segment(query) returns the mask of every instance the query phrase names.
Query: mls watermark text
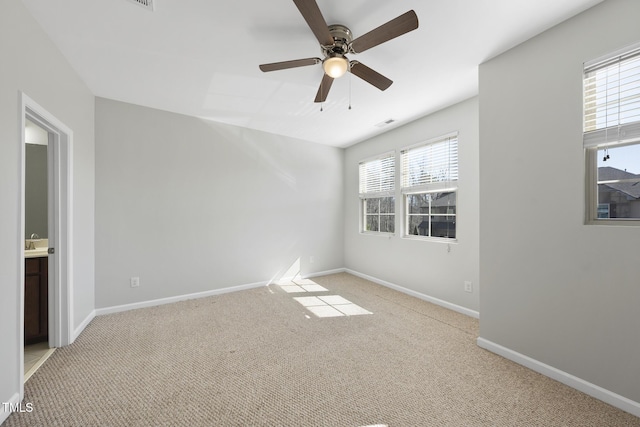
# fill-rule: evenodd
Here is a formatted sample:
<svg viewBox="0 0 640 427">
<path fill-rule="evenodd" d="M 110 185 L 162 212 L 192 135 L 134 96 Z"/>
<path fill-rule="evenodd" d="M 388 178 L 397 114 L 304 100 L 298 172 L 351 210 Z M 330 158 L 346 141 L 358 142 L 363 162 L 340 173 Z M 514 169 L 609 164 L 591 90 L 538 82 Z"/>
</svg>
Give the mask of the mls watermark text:
<svg viewBox="0 0 640 427">
<path fill-rule="evenodd" d="M 6 402 L 2 402 L 2 408 L 4 412 L 32 413 L 34 409 L 33 403 L 29 402 L 25 403 L 21 402 L 16 403 Z"/>
</svg>

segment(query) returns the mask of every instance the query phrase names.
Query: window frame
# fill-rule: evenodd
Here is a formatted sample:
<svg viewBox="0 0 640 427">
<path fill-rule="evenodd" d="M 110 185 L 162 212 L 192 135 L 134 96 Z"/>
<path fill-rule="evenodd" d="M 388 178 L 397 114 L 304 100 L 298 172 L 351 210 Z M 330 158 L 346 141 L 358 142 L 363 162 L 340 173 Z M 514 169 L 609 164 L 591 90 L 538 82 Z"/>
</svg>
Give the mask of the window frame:
<svg viewBox="0 0 640 427">
<path fill-rule="evenodd" d="M 359 203 L 359 234 L 378 236 L 392 236 L 396 234 L 397 212 L 396 183 L 397 179 L 396 168 L 396 151 L 392 150 L 373 156 L 364 159 L 358 162 L 359 194 L 358 193 Z M 392 184 L 388 189 L 381 191 L 376 191 L 362 192 L 362 186 L 363 183 L 361 173 L 361 166 L 366 163 L 384 159 L 391 159 L 391 164 Z M 379 200 L 377 216 L 378 216 L 378 231 L 372 230 L 366 230 L 368 214 L 366 209 L 368 200 L 387 198 L 388 197 L 392 198 L 393 213 L 380 213 L 380 200 Z M 393 232 L 385 231 L 380 231 L 380 216 L 393 216 Z"/>
<path fill-rule="evenodd" d="M 598 127 L 594 124 L 587 130 L 587 122 L 594 123 L 586 118 L 588 114 L 593 114 L 594 107 L 590 105 L 591 111 L 587 107 L 587 84 L 588 74 L 615 66 L 626 60 L 640 57 L 640 43 L 621 49 L 599 58 L 584 63 L 582 79 L 583 87 L 583 98 L 582 102 L 583 108 L 583 144 L 585 167 L 585 225 L 627 226 L 640 226 L 640 218 L 598 218 L 599 209 L 598 158 L 598 150 L 613 149 L 632 145 L 640 146 L 640 119 L 635 121 L 623 123 L 615 123 L 610 126 Z M 617 107 L 619 111 L 621 102 L 618 100 Z M 618 88 L 618 98 L 620 93 Z"/>
<path fill-rule="evenodd" d="M 640 145 L 640 139 L 634 141 L 630 142 L 610 145 L 607 147 L 598 146 L 585 148 L 586 173 L 585 198 L 586 205 L 585 208 L 585 225 L 592 225 L 623 226 L 640 226 L 640 218 L 598 218 L 598 208 L 600 204 L 598 202 L 598 150 L 605 148 L 611 148 L 622 147 L 632 145 Z"/>
<path fill-rule="evenodd" d="M 360 211 L 361 211 L 360 222 L 360 232 L 365 234 L 388 235 L 395 235 L 395 228 L 396 212 L 395 205 L 396 203 L 395 196 L 384 196 L 382 197 L 375 197 L 361 198 Z M 388 216 L 393 217 L 393 224 L 394 231 L 380 231 L 381 219 L 382 216 Z M 394 199 L 393 200 L 394 211 L 390 213 L 386 212 L 381 212 L 381 199 L 388 198 Z M 366 225 L 368 216 L 378 216 L 378 230 L 365 230 Z M 369 200 L 378 200 L 378 213 L 367 213 L 366 207 Z"/>
<path fill-rule="evenodd" d="M 403 193 L 403 204 L 404 208 L 403 221 L 403 238 L 421 240 L 439 241 L 451 243 L 453 242 L 457 242 L 457 222 L 458 214 L 457 209 L 458 193 L 458 189 L 456 186 L 451 188 L 447 188 L 424 191 L 422 191 Z M 431 194 L 433 193 L 454 193 L 455 199 L 456 213 L 452 214 L 437 214 L 431 213 L 431 203 L 429 206 L 429 213 L 413 214 L 409 213 L 408 196 L 423 194 Z M 455 228 L 456 237 L 447 237 L 418 235 L 409 233 L 410 217 L 412 216 L 424 216 L 429 217 L 429 224 L 431 225 L 431 218 L 434 217 L 454 217 L 456 224 L 456 230 Z M 429 233 L 431 233 L 431 227 L 429 225 Z"/>
<path fill-rule="evenodd" d="M 459 177 L 459 135 L 457 131 L 452 132 L 415 144 L 405 147 L 400 150 L 400 191 L 402 195 L 402 238 L 415 240 L 452 243 L 458 242 L 458 230 L 457 226 L 459 215 L 458 209 L 459 187 L 458 181 Z M 408 196 L 417 194 L 446 193 L 454 193 L 456 205 L 455 214 L 445 215 L 431 213 L 431 207 L 429 207 L 429 212 L 420 216 L 425 216 L 429 217 L 429 222 L 433 216 L 454 216 L 456 225 L 455 237 L 446 237 L 417 235 L 409 233 L 410 216 L 417 216 L 409 213 Z M 405 163 L 403 159 L 404 152 L 444 142 L 455 138 L 455 162 L 449 160 L 448 169 L 448 177 L 449 179 L 410 186 L 405 186 Z M 454 172 L 455 178 L 451 179 L 451 166 L 455 166 Z"/>
</svg>

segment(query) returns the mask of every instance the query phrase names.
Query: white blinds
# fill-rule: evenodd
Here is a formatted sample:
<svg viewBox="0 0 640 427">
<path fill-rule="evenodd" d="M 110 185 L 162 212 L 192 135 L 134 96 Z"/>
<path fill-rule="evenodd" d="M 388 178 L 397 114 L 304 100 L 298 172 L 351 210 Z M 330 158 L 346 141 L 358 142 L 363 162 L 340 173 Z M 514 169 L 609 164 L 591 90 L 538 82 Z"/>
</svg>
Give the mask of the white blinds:
<svg viewBox="0 0 640 427">
<path fill-rule="evenodd" d="M 617 54 L 607 59 L 598 61 L 592 64 L 585 64 L 583 85 L 584 89 L 584 131 L 583 142 L 585 147 L 605 146 L 619 142 L 628 141 L 640 138 L 640 47 L 636 47 L 621 54 Z"/>
<path fill-rule="evenodd" d="M 403 191 L 412 190 L 434 187 L 429 184 L 440 183 L 447 183 L 458 180 L 458 141 L 457 134 L 447 136 L 422 145 L 409 148 L 401 151 L 401 169 L 402 173 L 401 184 Z"/>
<path fill-rule="evenodd" d="M 360 162 L 359 167 L 359 189 L 360 197 L 381 197 L 394 195 L 395 179 L 395 153 L 391 152 L 384 155 L 376 159 Z"/>
</svg>

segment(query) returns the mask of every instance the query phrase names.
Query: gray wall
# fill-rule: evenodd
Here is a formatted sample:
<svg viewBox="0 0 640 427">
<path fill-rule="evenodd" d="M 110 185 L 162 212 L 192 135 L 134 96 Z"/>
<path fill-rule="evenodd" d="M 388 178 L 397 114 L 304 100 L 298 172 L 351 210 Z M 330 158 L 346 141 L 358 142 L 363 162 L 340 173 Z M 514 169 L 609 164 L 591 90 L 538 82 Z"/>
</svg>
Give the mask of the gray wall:
<svg viewBox="0 0 640 427">
<path fill-rule="evenodd" d="M 300 141 L 105 99 L 96 98 L 96 306 L 100 308 L 266 281 L 283 274 L 299 257 L 303 274 L 343 267 L 342 221 L 343 201 L 343 150 Z M 131 288 L 129 279 L 134 276 L 140 277 L 140 288 Z"/>
<path fill-rule="evenodd" d="M 607 0 L 601 4 L 480 66 L 480 279 L 482 284 L 480 336 L 640 403 L 640 341 L 638 337 L 640 290 L 638 275 L 638 248 L 640 229 L 635 227 L 588 226 L 583 224 L 585 167 L 582 143 L 582 62 L 640 41 L 640 3 L 636 0 Z"/>
<path fill-rule="evenodd" d="M 18 336 L 19 305 L 18 301 L 19 267 L 24 261 L 18 257 L 22 238 L 19 226 L 20 196 L 20 117 L 19 91 L 21 90 L 74 131 L 73 164 L 73 241 L 75 260 L 73 272 L 74 286 L 72 305 L 74 312 L 74 327 L 78 326 L 93 310 L 94 298 L 94 239 L 93 232 L 94 210 L 94 97 L 33 19 L 19 0 L 3 0 L 0 4 L 0 56 L 2 63 L 0 70 L 0 201 L 0 294 L 0 324 L 2 328 L 0 351 L 0 402 L 7 402 L 19 389 L 18 369 L 19 365 L 17 344 L 22 338 Z"/>
<path fill-rule="evenodd" d="M 25 222 L 25 238 L 30 238 L 31 235 L 35 233 L 41 238 L 47 238 L 47 220 L 48 216 L 47 197 L 47 145 L 27 144 L 25 146 Z"/>
<path fill-rule="evenodd" d="M 478 179 L 478 98 L 473 98 L 346 149 L 345 166 L 345 266 L 350 269 L 471 310 L 478 311 L 479 276 L 478 271 L 479 254 Z M 434 241 L 424 241 L 402 238 L 400 230 L 401 194 L 396 192 L 396 234 L 392 237 L 359 233 L 358 163 L 366 158 L 394 150 L 398 153 L 403 148 L 454 131 L 459 131 L 459 181 L 457 229 L 458 241 L 450 244 Z M 474 293 L 464 292 L 464 281 L 473 281 Z M 399 188 L 400 171 L 398 161 L 396 167 L 396 187 Z"/>
</svg>

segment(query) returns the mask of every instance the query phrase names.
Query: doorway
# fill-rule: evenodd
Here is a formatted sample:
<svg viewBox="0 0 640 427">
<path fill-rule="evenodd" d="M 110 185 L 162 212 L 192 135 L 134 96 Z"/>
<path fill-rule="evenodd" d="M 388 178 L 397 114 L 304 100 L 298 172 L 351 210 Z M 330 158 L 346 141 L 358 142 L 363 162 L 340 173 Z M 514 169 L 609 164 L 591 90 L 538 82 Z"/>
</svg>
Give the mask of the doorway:
<svg viewBox="0 0 640 427">
<path fill-rule="evenodd" d="M 25 332 L 42 334 L 37 339 L 43 340 L 47 347 L 54 348 L 70 344 L 72 337 L 73 314 L 72 309 L 72 280 L 71 223 L 72 131 L 55 117 L 25 94 L 20 93 L 21 107 L 20 134 L 21 170 L 20 255 L 19 305 L 20 309 L 19 328 L 19 379 L 21 399 L 24 393 Z M 45 193 L 46 203 L 39 199 L 40 218 L 33 219 L 33 201 L 26 202 L 27 185 L 32 179 L 31 173 L 43 173 L 27 166 L 27 144 L 32 137 L 28 128 L 41 134 L 41 144 L 46 143 L 46 188 Z M 25 311 L 25 303 L 34 303 L 39 302 L 39 311 L 37 315 Z M 35 262 L 26 263 L 29 259 L 38 261 L 41 286 L 33 279 Z M 25 288 L 27 275 L 29 275 L 29 290 Z M 37 230 L 46 234 L 46 239 Z M 25 327 L 25 319 L 30 323 Z"/>
<path fill-rule="evenodd" d="M 28 114 L 25 123 L 25 224 L 25 238 L 24 335 L 24 378 L 26 382 L 53 351 L 49 341 L 49 329 L 48 250 L 49 246 L 48 223 L 49 214 L 48 203 L 48 150 L 49 140 L 53 140 L 54 135 L 29 119 Z"/>
</svg>

